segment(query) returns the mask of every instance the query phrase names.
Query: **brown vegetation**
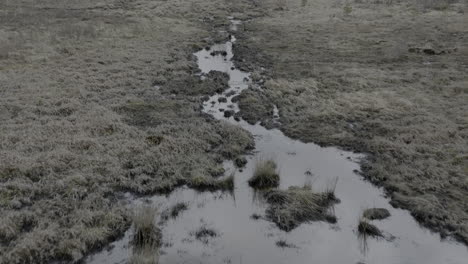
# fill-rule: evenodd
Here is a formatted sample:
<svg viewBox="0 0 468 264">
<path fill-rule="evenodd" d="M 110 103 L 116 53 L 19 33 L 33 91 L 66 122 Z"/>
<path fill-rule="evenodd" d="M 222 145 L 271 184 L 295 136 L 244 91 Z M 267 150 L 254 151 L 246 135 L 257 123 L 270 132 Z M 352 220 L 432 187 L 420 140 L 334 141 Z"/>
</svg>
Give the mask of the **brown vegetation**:
<svg viewBox="0 0 468 264">
<path fill-rule="evenodd" d="M 234 47 L 235 58 L 239 66 L 252 72 L 253 82 L 263 87 L 254 92 L 250 91 L 239 97 L 241 109 L 240 116 L 244 116 L 252 123 L 260 121 L 267 123 L 271 116 L 265 109 L 270 109 L 271 104 L 277 105 L 280 113 L 280 129 L 289 137 L 325 145 L 334 145 L 368 154 L 368 159 L 362 163 L 363 175 L 374 183 L 385 187 L 391 198 L 393 205 L 407 209 L 424 225 L 440 232 L 443 236 L 452 235 L 468 243 L 468 213 L 463 209 L 468 207 L 468 132 L 468 94 L 467 63 L 468 59 L 466 21 L 467 6 L 461 1 L 433 1 L 429 0 L 397 1 L 362 0 L 358 1 L 336 1 L 314 0 L 301 7 L 299 1 L 287 2 L 287 9 L 275 10 L 274 0 L 263 0 L 262 6 L 268 15 L 246 22 L 236 36 L 239 40 Z"/>
<path fill-rule="evenodd" d="M 253 175 L 248 182 L 250 186 L 258 189 L 273 188 L 279 186 L 280 178 L 275 161 L 271 159 L 266 160 L 258 160 L 255 166 L 254 170 Z"/>
<path fill-rule="evenodd" d="M 0 0 L 0 216 L 0 263 L 45 263 L 53 260 L 78 261 L 89 252 L 102 247 L 123 233 L 131 225 L 130 216 L 119 201 L 122 191 L 130 191 L 141 194 L 169 191 L 198 175 L 217 175 L 224 159 L 232 159 L 244 153 L 246 147 L 252 148 L 253 141 L 250 135 L 241 129 L 212 119 L 200 112 L 202 95 L 226 89 L 226 77 L 222 74 L 211 74 L 204 83 L 192 75 L 197 69 L 192 52 L 226 35 L 218 35 L 214 29 L 233 10 L 222 2 L 192 1 L 176 1 L 62 0 Z"/>
<path fill-rule="evenodd" d="M 337 201 L 327 193 L 316 193 L 312 192 L 310 187 L 306 186 L 302 187 L 291 187 L 287 190 L 271 190 L 264 194 L 268 205 L 266 212 L 266 218 L 276 224 L 281 230 L 290 231 L 298 226 L 302 223 L 312 221 L 326 221 L 334 223 L 336 221 L 336 217 L 329 213 L 329 208 Z"/>
</svg>

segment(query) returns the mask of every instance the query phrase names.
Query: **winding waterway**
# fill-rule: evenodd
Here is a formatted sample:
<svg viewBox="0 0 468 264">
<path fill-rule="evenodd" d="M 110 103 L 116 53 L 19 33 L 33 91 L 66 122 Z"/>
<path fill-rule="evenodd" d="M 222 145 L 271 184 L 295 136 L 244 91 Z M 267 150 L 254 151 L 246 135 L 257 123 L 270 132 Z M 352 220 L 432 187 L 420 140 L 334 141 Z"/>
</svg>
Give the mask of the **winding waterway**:
<svg viewBox="0 0 468 264">
<path fill-rule="evenodd" d="M 467 264 L 468 251 L 465 246 L 450 240 L 441 240 L 439 235 L 419 226 L 407 211 L 393 208 L 381 190 L 360 177 L 358 161 L 365 156 L 331 148 L 323 148 L 313 144 L 290 139 L 277 129 L 268 130 L 258 124 L 251 125 L 242 120 L 237 121 L 231 116 L 227 118 L 223 115 L 225 110 L 239 111 L 237 104 L 230 101 L 243 90 L 251 88 L 249 73 L 238 70 L 232 60 L 233 55 L 232 46 L 236 39 L 232 36 L 230 40 L 195 53 L 202 78 L 210 71 L 220 71 L 229 74 L 229 89 L 222 93 L 213 95 L 204 104 L 203 111 L 219 119 L 242 127 L 254 135 L 256 146 L 254 154 L 246 156 L 248 163 L 244 169 L 235 168 L 231 162 L 225 162 L 226 176 L 234 171 L 235 187 L 233 193 L 213 192 L 198 192 L 187 187 L 179 188 L 167 196 L 154 196 L 145 199 L 161 208 L 168 208 L 180 202 L 185 202 L 190 206 L 176 218 L 167 220 L 161 227 L 163 234 L 163 246 L 161 250 L 160 263 L 250 263 L 255 264 L 296 263 L 327 263 L 432 264 Z M 252 214 L 263 215 L 267 206 L 256 192 L 247 183 L 253 172 L 256 160 L 262 158 L 273 158 L 279 165 L 281 178 L 280 189 L 311 184 L 315 191 L 322 191 L 330 181 L 339 178 L 335 194 L 341 201 L 333 207 L 338 223 L 314 222 L 303 224 L 290 232 L 281 231 L 272 223 L 263 219 L 253 219 Z M 393 239 L 360 239 L 357 232 L 358 221 L 364 209 L 373 207 L 387 208 L 392 215 L 384 220 L 371 222 Z M 122 239 L 113 243 L 110 248 L 89 257 L 86 263 L 126 263 L 130 256 L 129 239 L 133 231 L 129 230 Z M 195 238 L 192 233 L 202 226 L 216 230 L 218 235 L 202 241 Z M 291 247 L 277 247 L 277 241 L 285 241 Z M 234 21 L 231 30 L 235 30 L 240 21 Z M 219 97 L 226 97 L 228 102 L 219 102 Z M 281 115 L 276 108 L 274 114 Z"/>
</svg>

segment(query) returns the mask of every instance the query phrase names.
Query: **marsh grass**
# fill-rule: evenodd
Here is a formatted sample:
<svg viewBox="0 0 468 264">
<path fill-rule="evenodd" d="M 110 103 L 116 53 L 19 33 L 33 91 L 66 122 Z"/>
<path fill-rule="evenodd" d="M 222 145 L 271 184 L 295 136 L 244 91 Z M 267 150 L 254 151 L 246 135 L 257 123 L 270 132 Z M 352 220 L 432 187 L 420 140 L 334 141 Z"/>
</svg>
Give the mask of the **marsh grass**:
<svg viewBox="0 0 468 264">
<path fill-rule="evenodd" d="M 90 252 L 103 247 L 124 233 L 131 225 L 131 216 L 119 198 L 120 192 L 132 192 L 139 195 L 166 192 L 185 183 L 187 171 L 199 170 L 201 174 L 208 174 L 223 158 L 241 156 L 254 142 L 249 132 L 228 123 L 209 120 L 199 113 L 200 103 L 196 97 L 179 92 L 177 98 L 161 96 L 162 90 L 148 88 L 153 77 L 162 80 L 169 85 L 179 79 L 195 79 L 187 84 L 171 85 L 181 90 L 196 86 L 199 92 L 218 88 L 219 81 L 203 82 L 191 77 L 194 64 L 187 52 L 191 52 L 181 40 L 200 41 L 191 32 L 195 29 L 188 25 L 189 18 L 184 17 L 181 24 L 173 25 L 164 19 L 160 20 L 162 27 L 155 30 L 149 30 L 149 20 L 142 18 L 152 1 L 143 1 L 140 7 L 127 10 L 121 4 L 108 10 L 95 1 L 46 0 L 36 1 L 9 1 L 1 1 L 0 30 L 0 67 L 2 83 L 2 95 L 0 99 L 0 212 L 0 263 L 49 263 L 53 260 L 74 263 Z M 189 3 L 182 1 L 170 2 L 170 17 L 186 13 Z M 18 214 L 34 214 L 34 224 L 23 224 L 16 219 Z M 196 0 L 201 7 L 216 10 L 218 5 Z M 167 27 L 177 27 L 180 33 L 163 36 Z M 156 5 L 150 12 L 158 13 L 168 8 Z M 158 43 L 171 48 L 155 48 L 148 41 Z M 166 58 L 176 58 L 176 71 L 173 63 Z M 192 13 L 191 18 L 203 16 L 197 13 Z M 206 146 L 217 146 L 208 152 Z M 132 106 L 129 102 L 142 102 Z M 121 62 L 116 66 L 113 61 Z"/>
<path fill-rule="evenodd" d="M 132 255 L 128 263 L 131 264 L 155 264 L 159 263 L 158 258 L 159 260 L 159 255 L 158 250 L 151 246 L 145 246 L 141 248 L 139 248 L 134 250 Z"/>
<path fill-rule="evenodd" d="M 360 236 L 365 239 L 366 238 L 370 236 L 371 237 L 383 237 L 383 233 L 381 232 L 379 228 L 369 222 L 366 218 L 362 217 L 361 217 L 358 224 L 358 230 L 359 236 Z"/>
<path fill-rule="evenodd" d="M 157 209 L 153 207 L 149 206 L 141 206 L 135 210 L 133 217 L 134 233 L 132 242 L 136 248 L 140 248 L 151 247 L 155 248 L 159 247 L 161 235 L 159 228 L 156 226 L 155 219 L 157 213 Z"/>
<path fill-rule="evenodd" d="M 250 178 L 248 182 L 251 187 L 259 189 L 272 188 L 279 186 L 280 178 L 275 161 L 271 159 L 266 160 L 258 160 L 255 166 L 254 172 L 252 178 Z"/>
<path fill-rule="evenodd" d="M 369 209 L 365 209 L 362 215 L 362 217 L 370 220 L 381 220 L 390 217 L 391 214 L 390 213 L 387 209 L 383 208 L 367 208 Z"/>
<path fill-rule="evenodd" d="M 328 181 L 325 187 L 324 194 L 328 196 L 331 199 L 337 199 L 335 195 L 336 188 L 338 183 L 338 177 L 335 177 Z"/>
<path fill-rule="evenodd" d="M 276 224 L 281 230 L 290 231 L 298 226 L 302 223 L 312 221 L 319 221 L 336 222 L 336 217 L 330 214 L 328 208 L 336 202 L 336 200 L 326 193 L 313 193 L 310 186 L 298 187 L 293 186 L 286 190 L 271 190 L 265 194 L 266 200 L 269 205 L 266 211 L 266 218 Z"/>
<path fill-rule="evenodd" d="M 170 215 L 172 218 L 176 218 L 181 212 L 187 210 L 188 208 L 188 204 L 183 202 L 179 202 L 171 208 Z"/>
<path fill-rule="evenodd" d="M 179 202 L 174 205 L 166 210 L 161 214 L 161 222 L 163 223 L 169 219 L 170 218 L 174 219 L 178 217 L 182 211 L 188 210 L 188 203 L 183 202 Z"/>
<path fill-rule="evenodd" d="M 277 247 L 284 248 L 297 248 L 297 246 L 291 243 L 288 243 L 286 240 L 282 239 L 281 239 L 277 241 L 276 240 L 275 244 Z"/>
<path fill-rule="evenodd" d="M 204 190 L 213 191 L 219 190 L 226 191 L 233 191 L 234 189 L 234 173 L 231 174 L 231 175 L 225 178 L 221 179 L 215 179 L 209 176 L 201 176 L 203 175 L 196 176 L 190 179 L 188 183 L 188 186 L 194 189 L 201 191 L 206 191 Z"/>
<path fill-rule="evenodd" d="M 209 227 L 205 224 L 203 224 L 200 228 L 190 233 L 193 236 L 198 240 L 206 244 L 208 244 L 210 238 L 213 238 L 218 236 L 219 235 L 217 231 L 214 229 Z"/>
</svg>

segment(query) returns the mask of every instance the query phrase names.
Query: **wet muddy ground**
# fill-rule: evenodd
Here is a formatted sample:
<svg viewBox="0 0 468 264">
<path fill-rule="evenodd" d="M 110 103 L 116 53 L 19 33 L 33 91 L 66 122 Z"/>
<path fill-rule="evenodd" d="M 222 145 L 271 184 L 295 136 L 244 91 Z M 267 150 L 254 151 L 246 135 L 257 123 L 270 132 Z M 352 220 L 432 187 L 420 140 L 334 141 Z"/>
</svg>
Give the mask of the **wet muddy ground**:
<svg viewBox="0 0 468 264">
<path fill-rule="evenodd" d="M 249 73 L 238 70 L 232 61 L 232 44 L 236 41 L 233 35 L 230 41 L 209 47 L 196 53 L 202 80 L 211 71 L 226 72 L 229 76 L 229 89 L 214 95 L 205 101 L 203 110 L 217 118 L 239 126 L 254 135 L 256 147 L 251 154 L 246 156 L 248 161 L 245 167 L 239 169 L 230 162 L 225 162 L 226 175 L 235 174 L 235 189 L 231 192 L 199 192 L 186 187 L 178 189 L 166 196 L 157 196 L 136 200 L 132 203 L 147 203 L 155 205 L 165 211 L 182 202 L 188 206 L 176 216 L 160 221 L 163 234 L 160 263 L 308 263 L 313 262 L 344 263 L 464 263 L 468 255 L 466 247 L 453 241 L 440 239 L 439 235 L 419 226 L 407 211 L 393 208 L 381 189 L 375 187 L 361 177 L 359 161 L 366 156 L 331 148 L 323 148 L 317 145 L 290 139 L 277 129 L 268 130 L 259 124 L 252 125 L 246 122 L 223 114 L 230 109 L 238 113 L 238 105 L 231 100 L 245 89 L 253 88 Z M 289 232 L 282 231 L 265 217 L 265 210 L 268 205 L 263 198 L 262 191 L 256 191 L 247 184 L 252 175 L 257 161 L 270 157 L 279 165 L 280 189 L 286 189 L 291 186 L 311 185 L 314 192 L 322 192 L 332 182 L 337 181 L 335 196 L 341 201 L 330 210 L 337 218 L 337 223 L 315 222 L 305 223 Z M 361 237 L 358 231 L 358 222 L 365 209 L 374 207 L 389 209 L 390 218 L 372 221 L 385 235 L 379 238 Z M 112 244 L 111 249 L 90 257 L 86 263 L 124 263 L 132 253 L 129 244 L 131 229 L 123 239 Z M 282 114 L 272 109 L 274 115 Z"/>
</svg>

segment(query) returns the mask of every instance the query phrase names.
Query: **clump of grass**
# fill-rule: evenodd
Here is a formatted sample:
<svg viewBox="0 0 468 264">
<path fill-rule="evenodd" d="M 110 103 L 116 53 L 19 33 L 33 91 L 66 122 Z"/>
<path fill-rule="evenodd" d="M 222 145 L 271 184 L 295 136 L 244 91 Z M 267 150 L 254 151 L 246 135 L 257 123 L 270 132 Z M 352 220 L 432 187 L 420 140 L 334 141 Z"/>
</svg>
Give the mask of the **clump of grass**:
<svg viewBox="0 0 468 264">
<path fill-rule="evenodd" d="M 159 261 L 159 254 L 157 250 L 154 247 L 150 246 L 146 246 L 142 248 L 135 249 L 128 263 L 131 264 L 157 264 Z"/>
<path fill-rule="evenodd" d="M 390 213 L 387 209 L 383 208 L 369 208 L 363 211 L 363 217 L 368 219 L 371 220 L 381 220 L 390 217 Z"/>
<path fill-rule="evenodd" d="M 327 182 L 327 184 L 325 188 L 324 194 L 328 196 L 331 200 L 332 199 L 338 200 L 335 195 L 335 192 L 338 181 L 338 177 L 336 177 Z"/>
<path fill-rule="evenodd" d="M 266 218 L 276 224 L 281 230 L 290 231 L 304 222 L 315 221 L 319 221 L 336 222 L 336 217 L 327 212 L 329 207 L 337 201 L 335 199 L 326 193 L 313 193 L 308 185 L 303 187 L 291 187 L 287 190 L 271 190 L 265 194 L 266 200 L 269 204 L 269 206 L 266 211 Z"/>
<path fill-rule="evenodd" d="M 228 191 L 232 191 L 234 188 L 234 173 L 229 176 L 223 179 L 215 179 L 211 177 L 203 176 L 196 176 L 189 180 L 188 185 L 190 187 L 194 189 L 202 191 L 207 190 L 212 191 L 219 190 Z"/>
<path fill-rule="evenodd" d="M 133 243 L 136 248 L 140 248 L 151 247 L 155 248 L 159 247 L 159 244 L 161 236 L 159 228 L 155 225 L 155 219 L 157 212 L 156 208 L 149 206 L 144 206 L 137 208 L 133 216 L 134 230 Z"/>
<path fill-rule="evenodd" d="M 258 214 L 254 213 L 255 214 L 252 214 L 250 218 L 254 220 L 257 220 L 262 218 L 262 216 Z"/>
<path fill-rule="evenodd" d="M 285 240 L 281 239 L 275 242 L 276 246 L 277 246 L 281 248 L 297 248 L 297 246 L 291 243 L 289 243 Z"/>
<path fill-rule="evenodd" d="M 173 218 L 174 219 L 178 217 L 181 212 L 188 209 L 188 204 L 184 202 L 180 202 L 174 205 L 170 208 L 166 210 L 161 214 L 161 218 L 162 222 L 164 222 L 168 220 L 169 218 Z"/>
<path fill-rule="evenodd" d="M 370 223 L 363 217 L 359 220 L 358 229 L 359 235 L 365 238 L 369 236 L 374 237 L 383 237 L 383 235 L 381 231 L 374 225 Z"/>
<path fill-rule="evenodd" d="M 195 231 L 191 233 L 197 240 L 201 241 L 206 244 L 208 243 L 210 238 L 213 238 L 218 236 L 218 232 L 212 228 L 210 228 L 205 224 Z"/>
<path fill-rule="evenodd" d="M 267 160 L 261 160 L 257 161 L 252 178 L 250 178 L 248 182 L 251 187 L 259 189 L 272 188 L 279 186 L 280 177 L 277 171 L 277 166 L 275 162 L 271 159 Z"/>
<path fill-rule="evenodd" d="M 172 218 L 176 218 L 180 213 L 181 212 L 188 209 L 188 204 L 183 202 L 179 202 L 172 207 L 170 211 L 170 215 Z"/>
</svg>

